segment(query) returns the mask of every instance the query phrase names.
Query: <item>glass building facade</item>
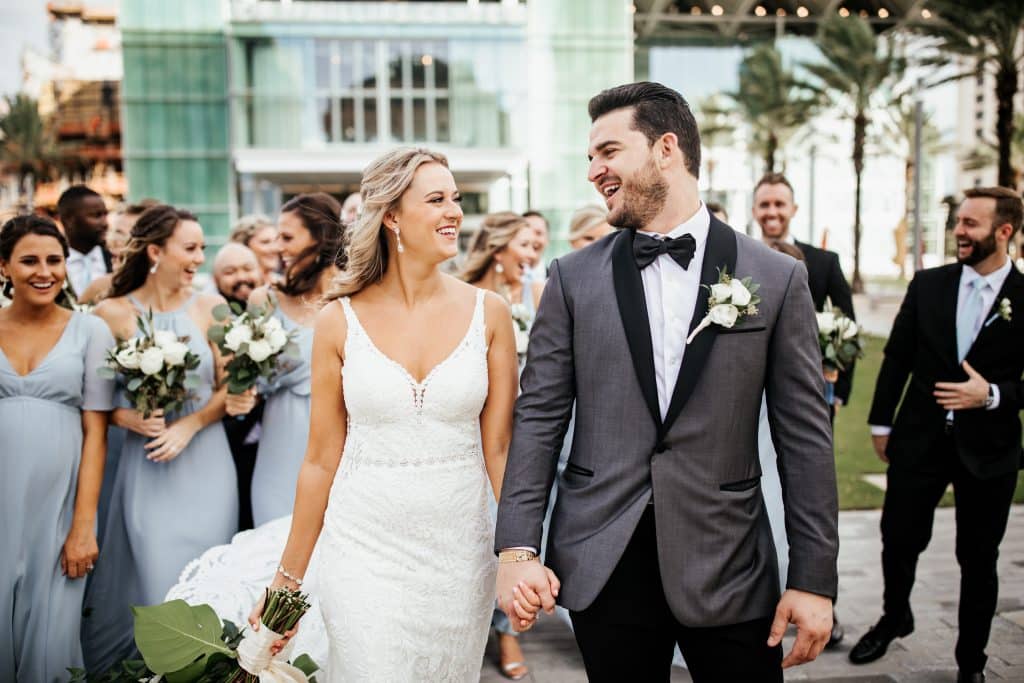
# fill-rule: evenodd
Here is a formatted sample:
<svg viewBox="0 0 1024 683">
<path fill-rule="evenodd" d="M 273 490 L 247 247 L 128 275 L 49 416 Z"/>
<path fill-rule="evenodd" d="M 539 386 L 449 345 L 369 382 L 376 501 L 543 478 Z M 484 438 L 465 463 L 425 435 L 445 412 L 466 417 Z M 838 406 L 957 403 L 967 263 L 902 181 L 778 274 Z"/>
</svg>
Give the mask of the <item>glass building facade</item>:
<svg viewBox="0 0 1024 683">
<path fill-rule="evenodd" d="M 586 179 L 587 100 L 603 87 L 633 80 L 633 18 L 626 0 L 470 0 L 442 2 L 362 2 L 226 0 L 132 1 L 123 9 L 125 160 L 131 198 L 155 197 L 196 210 L 216 244 L 239 215 L 255 211 L 273 214 L 284 199 L 298 192 L 321 189 L 340 196 L 357 189 L 362 168 L 381 152 L 398 145 L 421 144 L 445 152 L 465 198 L 467 215 L 505 209 L 542 211 L 552 219 L 556 241 L 553 253 L 561 251 L 559 230 L 575 207 L 598 199 Z"/>
</svg>

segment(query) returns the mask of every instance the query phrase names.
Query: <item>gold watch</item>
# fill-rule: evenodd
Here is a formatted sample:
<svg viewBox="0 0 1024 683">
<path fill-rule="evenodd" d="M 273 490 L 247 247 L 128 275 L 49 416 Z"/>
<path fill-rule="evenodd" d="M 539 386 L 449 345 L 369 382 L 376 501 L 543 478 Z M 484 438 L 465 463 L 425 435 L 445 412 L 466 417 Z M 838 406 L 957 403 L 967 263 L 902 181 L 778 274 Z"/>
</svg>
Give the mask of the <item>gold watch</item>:
<svg viewBox="0 0 1024 683">
<path fill-rule="evenodd" d="M 513 549 L 511 550 L 504 550 L 499 553 L 498 558 L 499 563 L 513 563 L 531 561 L 538 558 L 537 554 L 529 550 L 521 549 Z"/>
</svg>

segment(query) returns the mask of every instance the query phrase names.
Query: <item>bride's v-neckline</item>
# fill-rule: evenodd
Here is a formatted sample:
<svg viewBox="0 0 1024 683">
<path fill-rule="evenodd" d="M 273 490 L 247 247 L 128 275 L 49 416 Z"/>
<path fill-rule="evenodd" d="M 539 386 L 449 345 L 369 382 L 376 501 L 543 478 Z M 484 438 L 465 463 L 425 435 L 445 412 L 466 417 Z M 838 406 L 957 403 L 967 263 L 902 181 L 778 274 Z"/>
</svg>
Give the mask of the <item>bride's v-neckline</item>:
<svg viewBox="0 0 1024 683">
<path fill-rule="evenodd" d="M 438 362 L 434 364 L 422 380 L 416 380 L 412 373 L 401 363 L 382 351 L 360 320 L 350 300 L 347 303 L 353 319 L 366 339 L 371 349 L 383 359 L 402 373 L 405 379 L 417 389 L 423 389 L 438 371 L 456 356 L 467 343 L 471 337 L 478 313 L 480 294 L 475 299 L 473 311 L 466 332 L 452 350 Z"/>
</svg>

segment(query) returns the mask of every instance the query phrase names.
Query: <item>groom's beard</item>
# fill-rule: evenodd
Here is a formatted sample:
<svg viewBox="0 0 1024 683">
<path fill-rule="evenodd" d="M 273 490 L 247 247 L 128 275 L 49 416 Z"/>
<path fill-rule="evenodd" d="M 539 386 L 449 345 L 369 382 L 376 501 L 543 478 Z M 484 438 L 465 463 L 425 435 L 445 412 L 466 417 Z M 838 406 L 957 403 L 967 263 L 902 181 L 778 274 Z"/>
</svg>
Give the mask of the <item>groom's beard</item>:
<svg viewBox="0 0 1024 683">
<path fill-rule="evenodd" d="M 623 180 L 619 192 L 622 196 L 622 206 L 608 214 L 607 222 L 614 227 L 635 230 L 641 230 L 650 223 L 663 210 L 668 194 L 668 184 L 661 176 L 653 159 L 651 159 L 630 180 Z"/>
<path fill-rule="evenodd" d="M 958 260 L 961 264 L 973 266 L 980 262 L 996 251 L 997 246 L 993 229 L 989 236 L 981 241 L 971 240 L 971 250 L 969 255 Z"/>
</svg>

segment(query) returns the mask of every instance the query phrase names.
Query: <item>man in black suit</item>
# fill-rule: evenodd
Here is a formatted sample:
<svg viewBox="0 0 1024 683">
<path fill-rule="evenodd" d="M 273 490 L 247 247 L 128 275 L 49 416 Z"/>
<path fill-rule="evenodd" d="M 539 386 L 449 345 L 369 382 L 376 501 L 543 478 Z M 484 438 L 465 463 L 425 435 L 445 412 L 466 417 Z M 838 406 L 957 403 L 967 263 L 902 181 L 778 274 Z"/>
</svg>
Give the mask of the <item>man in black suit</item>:
<svg viewBox="0 0 1024 683">
<path fill-rule="evenodd" d="M 769 173 L 762 177 L 755 187 L 752 213 L 762 232 L 762 238 L 765 242 L 786 241 L 798 247 L 804 254 L 812 300 L 817 311 L 822 311 L 827 300 L 831 300 L 831 304 L 852 319 L 856 319 L 850 286 L 842 271 L 838 255 L 834 252 L 795 240 L 789 232 L 790 223 L 798 208 L 792 186 L 786 177 L 779 173 Z M 852 386 L 853 364 L 847 370 L 840 373 L 835 386 L 835 403 L 832 410 L 848 402 Z"/>
<path fill-rule="evenodd" d="M 258 399 L 255 407 L 247 414 L 235 416 L 227 415 L 222 420 L 236 467 L 239 496 L 239 530 L 246 530 L 254 526 L 251 499 L 251 484 L 260 435 L 264 401 Z M 244 308 L 252 291 L 263 283 L 262 271 L 256 256 L 249 248 L 239 242 L 227 242 L 219 251 L 214 260 L 213 275 L 218 291 L 230 303 L 236 303 Z"/>
<path fill-rule="evenodd" d="M 997 555 L 1007 522 L 1021 459 L 1021 426 L 1018 412 L 1024 405 L 1021 377 L 1024 372 L 1024 316 L 1019 321 L 1015 314 L 1024 310 L 1024 279 L 1008 256 L 1008 245 L 1024 219 L 1024 207 L 1018 194 L 1005 188 L 978 188 L 966 191 L 956 222 L 957 263 L 918 272 L 910 285 L 887 343 L 869 418 L 875 450 L 888 467 L 887 486 L 881 522 L 884 585 L 883 617 L 852 649 L 849 659 L 858 664 L 873 661 L 884 655 L 893 638 L 909 635 L 915 627 L 909 601 L 918 557 L 930 541 L 935 507 L 951 482 L 956 496 L 956 557 L 961 569 L 958 640 L 955 651 L 960 681 L 984 681 L 985 651 L 998 593 Z"/>
<path fill-rule="evenodd" d="M 791 183 L 782 173 L 770 173 L 763 176 L 755 186 L 752 211 L 753 217 L 761 228 L 763 241 L 767 243 L 782 241 L 795 245 L 803 252 L 805 265 L 808 272 L 808 283 L 814 307 L 819 312 L 823 310 L 827 300 L 831 301 L 832 306 L 855 320 L 851 289 L 841 269 L 838 255 L 834 252 L 821 249 L 794 239 L 790 233 L 790 223 L 798 208 Z M 855 366 L 851 363 L 847 369 L 839 372 L 834 388 L 834 399 L 829 411 L 833 421 L 837 408 L 848 401 L 852 386 L 852 373 Z M 832 648 L 841 642 L 846 632 L 833 611 L 833 629 L 827 647 Z"/>
<path fill-rule="evenodd" d="M 58 200 L 57 206 L 60 220 L 70 246 L 70 251 L 67 261 L 67 277 L 76 296 L 82 295 L 92 281 L 112 271 L 112 261 L 110 253 L 104 248 L 104 240 L 108 227 L 107 216 L 108 212 L 102 197 L 85 185 L 74 185 L 64 191 Z"/>
</svg>

